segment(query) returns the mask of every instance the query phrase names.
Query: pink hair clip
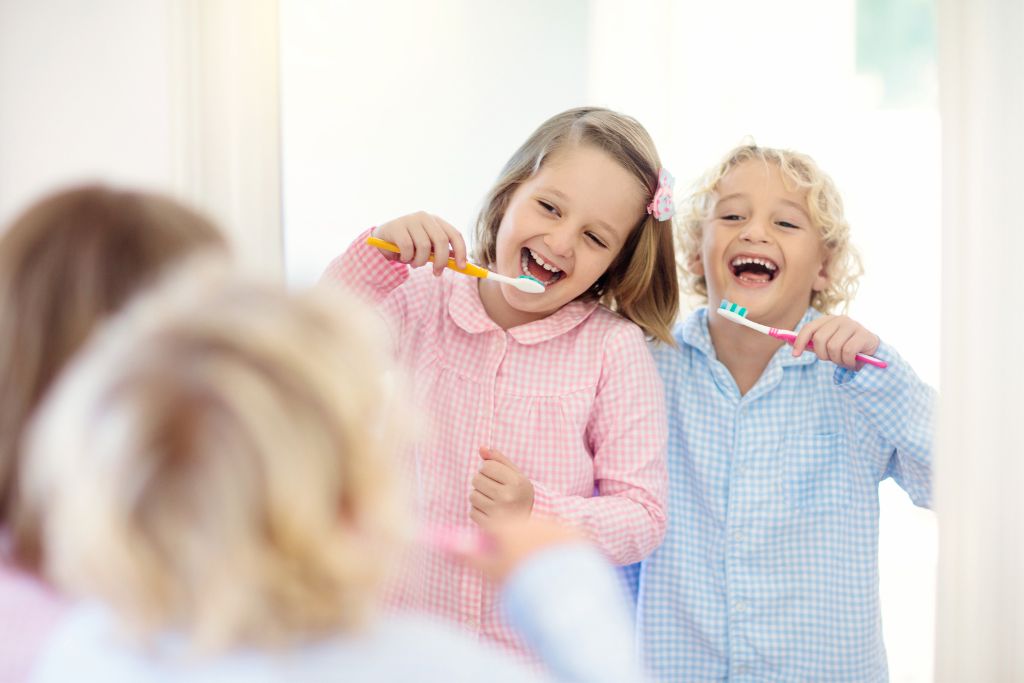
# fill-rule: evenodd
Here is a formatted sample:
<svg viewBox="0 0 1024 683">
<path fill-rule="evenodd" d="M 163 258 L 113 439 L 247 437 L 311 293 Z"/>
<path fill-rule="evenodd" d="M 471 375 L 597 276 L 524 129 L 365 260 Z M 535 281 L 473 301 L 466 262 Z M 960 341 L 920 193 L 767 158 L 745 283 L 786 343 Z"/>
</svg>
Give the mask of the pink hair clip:
<svg viewBox="0 0 1024 683">
<path fill-rule="evenodd" d="M 650 203 L 647 207 L 647 213 L 654 216 L 658 221 L 665 221 L 671 219 L 675 212 L 675 208 L 673 200 L 672 189 L 674 182 L 674 178 L 666 169 L 662 168 L 659 174 L 659 181 L 657 189 Z"/>
</svg>

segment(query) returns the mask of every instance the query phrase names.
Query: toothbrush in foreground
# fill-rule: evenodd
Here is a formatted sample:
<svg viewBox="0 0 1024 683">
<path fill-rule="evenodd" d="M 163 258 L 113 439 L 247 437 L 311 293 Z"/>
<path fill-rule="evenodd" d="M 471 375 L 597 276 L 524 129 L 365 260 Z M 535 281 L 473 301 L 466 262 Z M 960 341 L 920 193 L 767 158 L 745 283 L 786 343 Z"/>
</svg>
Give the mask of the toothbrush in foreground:
<svg viewBox="0 0 1024 683">
<path fill-rule="evenodd" d="M 538 280 L 529 275 L 522 275 L 517 278 L 506 276 L 486 269 L 468 262 L 465 268 L 459 268 L 453 258 L 448 258 L 447 267 L 460 273 L 483 279 L 490 279 L 508 284 L 524 292 L 538 294 L 545 292 L 545 286 Z M 366 241 L 369 245 L 395 253 L 401 252 L 396 244 L 370 236 Z"/>
<path fill-rule="evenodd" d="M 792 345 L 798 335 L 793 331 L 775 328 L 754 322 L 746 318 L 747 309 L 736 304 L 723 299 L 717 312 L 724 317 L 732 321 L 767 335 L 784 341 Z M 884 369 L 888 366 L 886 362 L 867 354 L 858 353 L 856 357 L 858 361 Z M 810 349 L 814 346 L 809 342 L 805 348 Z"/>
</svg>

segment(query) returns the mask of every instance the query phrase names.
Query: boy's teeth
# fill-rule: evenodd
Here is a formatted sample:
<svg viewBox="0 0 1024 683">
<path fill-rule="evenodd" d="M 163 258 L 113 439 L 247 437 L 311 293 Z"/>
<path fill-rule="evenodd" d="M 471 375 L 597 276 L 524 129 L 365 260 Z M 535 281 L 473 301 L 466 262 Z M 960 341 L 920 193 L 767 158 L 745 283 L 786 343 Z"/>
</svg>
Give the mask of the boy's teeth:
<svg viewBox="0 0 1024 683">
<path fill-rule="evenodd" d="M 731 263 L 732 268 L 752 263 L 760 265 L 771 271 L 777 270 L 777 265 L 767 259 L 748 257 L 736 257 Z"/>
</svg>

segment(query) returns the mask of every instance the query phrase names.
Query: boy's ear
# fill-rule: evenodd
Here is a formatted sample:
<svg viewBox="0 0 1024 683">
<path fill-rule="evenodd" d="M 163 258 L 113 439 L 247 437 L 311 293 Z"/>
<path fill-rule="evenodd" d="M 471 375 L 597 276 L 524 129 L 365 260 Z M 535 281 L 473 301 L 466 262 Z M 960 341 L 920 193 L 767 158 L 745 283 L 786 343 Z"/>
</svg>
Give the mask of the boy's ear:
<svg viewBox="0 0 1024 683">
<path fill-rule="evenodd" d="M 703 263 L 700 252 L 699 251 L 690 258 L 688 265 L 689 270 L 694 274 L 698 276 L 704 276 L 705 274 Z"/>
<path fill-rule="evenodd" d="M 830 259 L 831 254 L 827 253 L 823 254 L 820 268 L 812 286 L 812 291 L 819 292 L 827 288 L 830 282 L 830 275 L 829 271 Z"/>
</svg>

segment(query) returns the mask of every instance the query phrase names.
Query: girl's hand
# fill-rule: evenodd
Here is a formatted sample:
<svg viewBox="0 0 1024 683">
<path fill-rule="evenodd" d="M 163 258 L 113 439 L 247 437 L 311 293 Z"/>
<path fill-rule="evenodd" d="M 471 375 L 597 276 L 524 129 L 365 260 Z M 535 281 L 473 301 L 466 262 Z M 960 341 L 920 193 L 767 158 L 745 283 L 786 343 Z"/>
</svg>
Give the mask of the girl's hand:
<svg viewBox="0 0 1024 683">
<path fill-rule="evenodd" d="M 462 268 L 466 267 L 466 244 L 459 231 L 443 219 L 425 212 L 417 212 L 388 222 L 378 226 L 373 230 L 373 236 L 396 244 L 400 250 L 399 254 L 381 251 L 388 258 L 417 267 L 424 265 L 430 258 L 432 253 L 440 256 L 433 260 L 434 275 L 439 276 L 443 271 L 449 257 L 454 258 L 458 267 Z"/>
<path fill-rule="evenodd" d="M 497 521 L 510 518 L 528 518 L 532 510 L 534 499 L 534 488 L 529 479 L 509 460 L 499 452 L 490 448 L 480 447 L 480 454 L 483 461 L 472 482 L 474 488 L 469 497 L 472 508 L 470 518 L 486 531 Z"/>
<path fill-rule="evenodd" d="M 847 316 L 835 316 L 825 315 L 806 324 L 798 333 L 792 349 L 793 356 L 800 356 L 809 342 L 813 342 L 813 351 L 821 360 L 827 360 L 852 370 L 859 370 L 863 363 L 855 359 L 858 353 L 873 355 L 880 344 L 880 338 Z"/>
</svg>

